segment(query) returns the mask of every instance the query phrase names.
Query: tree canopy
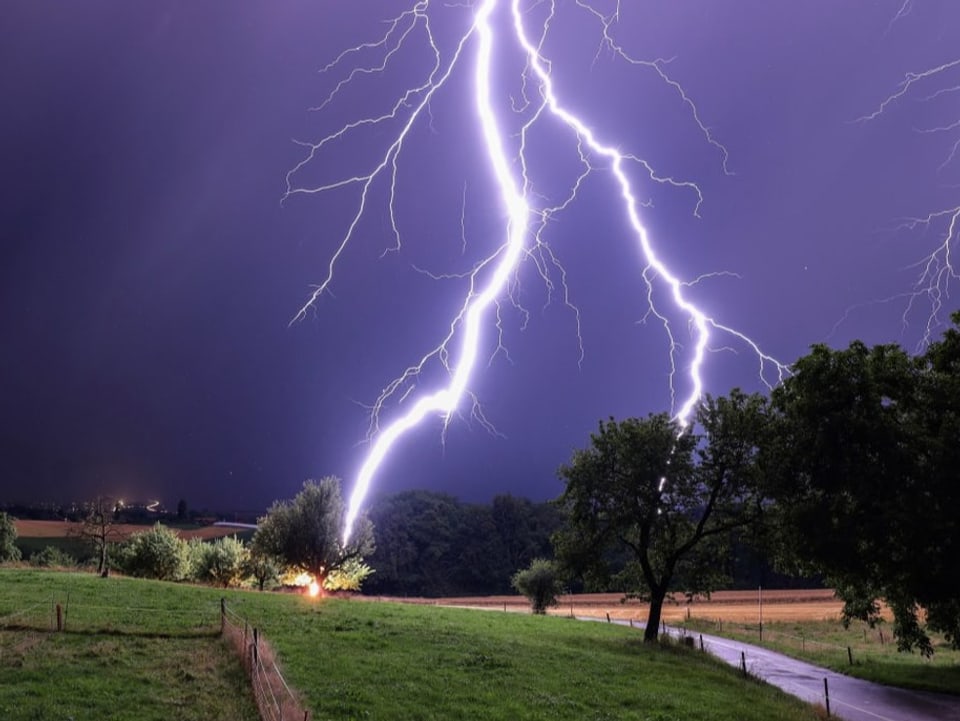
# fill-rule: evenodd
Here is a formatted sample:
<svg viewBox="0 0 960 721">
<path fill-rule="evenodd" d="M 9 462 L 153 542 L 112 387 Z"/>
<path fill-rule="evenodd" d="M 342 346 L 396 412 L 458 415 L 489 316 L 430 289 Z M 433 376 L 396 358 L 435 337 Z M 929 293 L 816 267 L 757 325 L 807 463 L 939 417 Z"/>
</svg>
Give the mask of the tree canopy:
<svg viewBox="0 0 960 721">
<path fill-rule="evenodd" d="M 558 502 L 567 517 L 567 525 L 554 537 L 558 556 L 569 569 L 600 585 L 616 584 L 651 601 L 644 639 L 656 640 L 663 603 L 670 592 L 678 589 L 690 592 L 710 591 L 716 584 L 730 533 L 754 522 L 762 511 L 758 454 L 765 426 L 766 402 L 762 397 L 734 391 L 726 398 L 706 398 L 696 417 L 700 435 L 662 413 L 643 419 L 601 422 L 588 448 L 575 452 L 571 463 L 559 470 L 566 487 Z"/>
<path fill-rule="evenodd" d="M 252 542 L 254 553 L 278 558 L 288 565 L 302 569 L 316 578 L 321 585 L 331 573 L 342 570 L 352 562 L 360 560 L 374 551 L 373 525 L 366 517 L 358 518 L 349 542 L 345 547 L 342 542 L 343 523 L 346 511 L 339 479 L 328 476 L 317 481 L 308 479 L 294 499 L 287 501 L 276 501 L 260 521 Z"/>
<path fill-rule="evenodd" d="M 879 598 L 889 604 L 894 616 L 894 631 L 901 649 L 933 652 L 922 617 L 931 630 L 942 631 L 954 646 L 960 645 L 960 578 L 955 571 L 960 542 L 960 334 L 954 327 L 920 356 L 912 357 L 896 345 L 867 346 L 858 341 L 841 351 L 819 345 L 794 365 L 794 374 L 772 393 L 773 429 L 765 463 L 777 502 L 782 554 L 803 569 L 824 574 L 845 602 L 845 619 L 879 620 Z"/>
</svg>

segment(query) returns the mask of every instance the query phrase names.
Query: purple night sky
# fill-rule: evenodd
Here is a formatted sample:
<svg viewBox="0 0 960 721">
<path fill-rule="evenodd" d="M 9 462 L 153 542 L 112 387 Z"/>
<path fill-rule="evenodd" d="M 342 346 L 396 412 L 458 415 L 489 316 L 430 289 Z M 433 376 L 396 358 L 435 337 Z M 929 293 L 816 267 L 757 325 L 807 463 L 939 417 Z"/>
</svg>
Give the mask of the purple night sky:
<svg viewBox="0 0 960 721">
<path fill-rule="evenodd" d="M 318 71 L 350 46 L 378 40 L 411 0 L 290 0 L 135 2 L 125 0 L 11 0 L 0 28 L 0 171 L 4 175 L 0 207 L 0 501 L 81 500 L 99 492 L 225 509 L 256 509 L 295 493 L 305 478 L 336 474 L 350 486 L 364 457 L 370 406 L 385 386 L 442 339 L 462 301 L 466 280 L 435 275 L 464 274 L 504 240 L 503 213 L 476 124 L 472 90 L 474 42 L 400 153 L 395 210 L 404 246 L 392 253 L 387 177 L 372 186 L 367 208 L 328 288 L 302 321 L 289 323 L 322 279 L 360 200 L 357 187 L 286 197 L 286 174 L 305 157 L 303 142 L 315 142 L 350 122 L 385 111 L 431 62 L 430 46 L 415 32 L 384 75 L 359 77 L 320 111 L 313 111 L 351 68 Z M 924 259 L 943 242 L 949 218 L 906 229 L 903 220 L 957 207 L 960 196 L 960 127 L 930 133 L 960 121 L 960 64 L 921 81 L 870 122 L 854 122 L 878 108 L 906 76 L 956 60 L 960 5 L 954 0 L 701 0 L 623 1 L 612 37 L 637 60 L 674 59 L 663 67 L 696 105 L 701 120 L 730 158 L 709 142 L 681 97 L 648 66 L 630 64 L 603 47 L 601 23 L 574 0 L 561 0 L 543 52 L 552 59 L 557 91 L 609 144 L 647 160 L 659 174 L 697 183 L 704 198 L 697 217 L 695 192 L 652 183 L 633 165 L 644 220 L 663 259 L 684 281 L 724 270 L 687 290 L 719 322 L 745 333 L 771 355 L 789 364 L 815 343 L 898 342 L 913 351 L 922 340 L 932 308 L 926 294 L 907 307 Z M 427 487 L 479 502 L 506 491 L 539 500 L 559 495 L 556 469 L 587 442 L 599 419 L 671 410 L 667 337 L 658 320 L 647 317 L 643 264 L 609 173 L 601 167 L 583 183 L 576 203 L 553 217 L 543 238 L 565 269 L 585 354 L 580 360 L 576 317 L 555 291 L 552 302 L 532 260 L 519 269 L 514 295 L 530 315 L 503 303 L 501 353 L 488 322 L 482 361 L 470 387 L 498 434 L 490 433 L 464 403 L 445 434 L 435 417 L 404 437 L 374 481 L 374 494 Z M 304 187 L 366 172 L 393 138 L 390 127 L 363 128 L 330 145 L 294 179 Z M 545 121 L 529 139 L 536 192 L 560 201 L 580 171 L 571 133 Z M 761 389 L 754 354 L 717 333 L 703 374 L 709 393 Z M 500 105 L 517 154 L 521 57 L 502 40 L 496 55 Z M 471 9 L 434 4 L 430 16 L 445 60 L 469 21 Z M 687 323 L 658 295 L 680 344 L 677 393 L 689 390 L 682 369 L 693 347 Z M 528 2 L 531 33 L 541 26 L 549 4 Z M 405 402 L 442 377 L 434 364 Z M 616 2 L 589 0 L 599 13 L 610 13 Z M 406 406 L 385 407 L 382 424 Z M 940 322 L 957 306 L 945 297 Z"/>
</svg>

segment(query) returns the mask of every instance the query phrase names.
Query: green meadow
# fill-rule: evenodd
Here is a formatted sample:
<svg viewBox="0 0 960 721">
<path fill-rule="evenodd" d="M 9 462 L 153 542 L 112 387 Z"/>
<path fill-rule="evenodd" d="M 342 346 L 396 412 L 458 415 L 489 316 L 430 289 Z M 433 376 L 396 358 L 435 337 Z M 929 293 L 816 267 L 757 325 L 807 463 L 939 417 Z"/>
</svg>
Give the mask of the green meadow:
<svg viewBox="0 0 960 721">
<path fill-rule="evenodd" d="M 300 694 L 313 719 L 450 720 L 531 720 L 742 721 L 775 719 L 809 721 L 818 717 L 815 710 L 698 652 L 671 644 L 645 645 L 631 628 L 566 619 L 343 599 L 311 599 L 295 594 L 230 591 L 161 582 L 22 569 L 0 569 L 0 714 L 2 719 L 256 719 L 250 690 L 235 654 L 219 636 L 219 602 L 225 596 L 229 610 L 258 628 L 274 649 L 287 680 Z M 64 615 L 65 632 L 51 632 L 58 602 Z"/>
</svg>

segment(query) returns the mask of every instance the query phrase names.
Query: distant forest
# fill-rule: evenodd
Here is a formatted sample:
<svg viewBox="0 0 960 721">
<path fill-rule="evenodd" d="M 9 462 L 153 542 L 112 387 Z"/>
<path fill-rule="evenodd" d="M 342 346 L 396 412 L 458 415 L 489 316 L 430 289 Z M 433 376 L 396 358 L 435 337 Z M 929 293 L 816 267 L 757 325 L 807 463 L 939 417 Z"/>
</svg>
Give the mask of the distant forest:
<svg viewBox="0 0 960 721">
<path fill-rule="evenodd" d="M 510 495 L 497 495 L 490 504 L 464 504 L 451 495 L 423 490 L 412 490 L 385 497 L 375 502 L 368 514 L 373 522 L 377 549 L 366 561 L 375 571 L 364 583 L 363 590 L 366 595 L 442 597 L 464 595 L 494 595 L 516 593 L 509 583 L 512 575 L 538 557 L 551 558 L 553 554 L 550 537 L 561 525 L 562 517 L 558 508 L 550 502 L 538 503 Z M 790 577 L 774 572 L 768 563 L 745 544 L 734 540 L 727 567 L 719 570 L 728 578 L 729 588 L 783 588 L 816 586 L 818 581 Z M 571 583 L 570 591 L 636 591 L 624 588 L 588 588 L 575 578 Z"/>
</svg>

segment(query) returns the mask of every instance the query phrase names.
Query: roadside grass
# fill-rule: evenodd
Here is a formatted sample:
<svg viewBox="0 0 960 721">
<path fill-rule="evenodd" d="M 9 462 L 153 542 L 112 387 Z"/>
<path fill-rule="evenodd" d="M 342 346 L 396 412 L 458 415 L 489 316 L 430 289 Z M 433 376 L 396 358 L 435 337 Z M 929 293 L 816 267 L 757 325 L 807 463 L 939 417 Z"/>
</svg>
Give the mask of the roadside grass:
<svg viewBox="0 0 960 721">
<path fill-rule="evenodd" d="M 201 589 L 120 578 L 100 579 L 94 575 L 25 569 L 0 569 L 0 717 L 6 721 L 31 721 L 41 719 L 96 721 L 107 718 L 119 721 L 255 721 L 259 718 L 239 659 L 219 637 L 219 595 L 212 589 Z M 60 603 L 66 631 L 55 634 L 55 604 Z"/>
<path fill-rule="evenodd" d="M 238 661 L 215 636 L 219 630 L 219 598 L 226 597 L 229 609 L 258 628 L 276 651 L 289 684 L 301 692 L 315 720 L 380 719 L 470 721 L 509 720 L 748 721 L 775 718 L 787 721 L 813 721 L 817 711 L 698 652 L 672 644 L 644 645 L 638 631 L 620 626 L 544 617 L 341 599 L 313 600 L 294 594 L 228 591 L 178 584 L 27 569 L 0 569 L 0 622 L 11 613 L 37 605 L 26 617 L 34 627 L 0 631 L 0 718 L 7 719 L 240 719 L 256 719 L 252 705 L 229 709 L 224 706 L 250 698 Z M 66 633 L 49 633 L 54 603 L 61 603 L 66 613 Z"/>
<path fill-rule="evenodd" d="M 960 695 L 960 651 L 951 649 L 942 636 L 932 635 L 935 652 L 932 658 L 925 658 L 917 652 L 905 653 L 898 652 L 891 628 L 885 624 L 873 629 L 864 623 L 853 623 L 846 629 L 838 619 L 815 621 L 789 622 L 764 622 L 761 642 L 758 624 L 735 624 L 724 621 L 721 628 L 712 620 L 694 618 L 679 625 L 690 631 L 714 634 L 768 648 L 833 670 L 840 673 L 891 686 Z"/>
</svg>

